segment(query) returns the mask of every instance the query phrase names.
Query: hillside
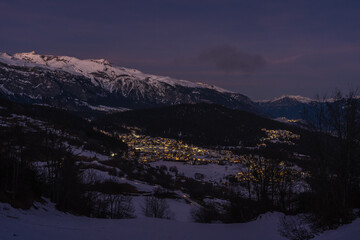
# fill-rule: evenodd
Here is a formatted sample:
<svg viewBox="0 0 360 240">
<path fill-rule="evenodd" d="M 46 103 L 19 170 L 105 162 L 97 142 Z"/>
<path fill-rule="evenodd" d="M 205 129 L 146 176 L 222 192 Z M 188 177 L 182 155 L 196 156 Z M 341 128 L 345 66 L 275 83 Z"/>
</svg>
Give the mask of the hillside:
<svg viewBox="0 0 360 240">
<path fill-rule="evenodd" d="M 204 104 L 189 104 L 158 108 L 137 110 L 111 114 L 101 117 L 95 122 L 99 125 L 111 129 L 116 130 L 124 125 L 138 127 L 144 133 L 149 135 L 180 139 L 196 144 L 218 146 L 218 145 L 233 146 L 237 146 L 243 144 L 250 145 L 256 143 L 260 138 L 265 136 L 263 128 L 270 129 L 295 129 L 292 126 L 265 118 L 259 116 L 248 112 L 230 109 L 217 105 L 202 103 Z"/>
<path fill-rule="evenodd" d="M 305 111 L 311 109 L 312 105 L 315 101 L 311 99 L 300 96 L 285 95 L 281 97 L 268 100 L 257 101 L 256 103 L 261 110 L 263 112 L 270 115 L 273 118 L 279 118 L 284 117 L 288 119 L 304 119 Z"/>
</svg>

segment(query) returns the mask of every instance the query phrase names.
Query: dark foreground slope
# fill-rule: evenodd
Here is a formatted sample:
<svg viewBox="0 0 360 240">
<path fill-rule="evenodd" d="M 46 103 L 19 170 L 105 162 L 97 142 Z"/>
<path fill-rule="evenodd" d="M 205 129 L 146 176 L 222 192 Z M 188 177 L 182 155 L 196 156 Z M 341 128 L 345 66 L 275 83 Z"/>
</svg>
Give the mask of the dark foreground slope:
<svg viewBox="0 0 360 240">
<path fill-rule="evenodd" d="M 42 196 L 48 197 L 60 207 L 81 212 L 80 192 L 83 188 L 79 181 L 80 177 L 79 166 L 74 163 L 84 160 L 84 155 L 80 156 L 81 152 L 75 153 L 75 149 L 79 149 L 83 152 L 95 152 L 109 156 L 111 152 L 119 152 L 126 151 L 127 145 L 120 140 L 111 137 L 94 130 L 93 125 L 88 121 L 65 110 L 41 106 L 16 103 L 0 98 L 0 202 L 7 202 L 16 207 L 27 208 L 31 207 L 34 201 L 41 201 Z"/>
</svg>

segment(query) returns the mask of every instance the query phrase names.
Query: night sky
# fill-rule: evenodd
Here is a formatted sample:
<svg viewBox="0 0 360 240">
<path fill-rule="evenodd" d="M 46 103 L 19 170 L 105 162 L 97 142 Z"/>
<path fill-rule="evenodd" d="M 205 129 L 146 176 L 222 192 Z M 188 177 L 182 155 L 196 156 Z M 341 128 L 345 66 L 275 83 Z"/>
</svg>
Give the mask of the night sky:
<svg viewBox="0 0 360 240">
<path fill-rule="evenodd" d="M 244 94 L 255 100 L 275 97 L 285 94 L 296 94 L 313 97 L 317 94 L 329 93 L 336 88 L 344 90 L 360 86 L 360 0 L 348 1 L 318 0 L 302 1 L 250 0 L 246 1 L 236 0 L 153 0 L 112 1 L 108 0 L 64 0 L 60 1 L 46 0 L 0 0 L 0 51 L 11 53 L 33 51 L 43 54 L 49 54 L 75 56 L 79 58 L 105 58 L 117 65 L 139 69 L 143 72 L 169 76 L 194 81 L 201 81 Z"/>
</svg>

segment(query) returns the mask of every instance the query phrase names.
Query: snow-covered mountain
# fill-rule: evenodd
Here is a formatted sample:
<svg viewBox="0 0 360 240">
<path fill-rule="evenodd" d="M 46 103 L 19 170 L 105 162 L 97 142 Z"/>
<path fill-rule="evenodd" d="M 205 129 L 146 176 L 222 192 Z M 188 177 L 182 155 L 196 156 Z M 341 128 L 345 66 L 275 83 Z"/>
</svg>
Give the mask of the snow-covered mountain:
<svg viewBox="0 0 360 240">
<path fill-rule="evenodd" d="M 288 119 L 302 119 L 303 117 L 304 109 L 308 108 L 315 100 L 306 97 L 300 96 L 289 95 L 285 95 L 280 97 L 269 100 L 265 100 L 257 101 L 257 103 L 261 111 L 266 113 L 273 117 L 273 118 L 277 118 L 284 117 Z"/>
<path fill-rule="evenodd" d="M 285 95 L 280 97 L 269 100 L 265 100 L 255 101 L 259 109 L 262 113 L 272 117 L 273 118 L 278 119 L 282 118 L 289 119 L 303 119 L 309 117 L 309 115 L 305 116 L 305 113 L 314 113 L 317 107 L 321 105 L 325 106 L 332 106 L 330 105 L 343 101 L 339 99 L 330 98 L 320 99 L 312 99 L 301 96 Z M 360 96 L 351 96 L 355 100 L 360 104 Z"/>
<path fill-rule="evenodd" d="M 81 60 L 73 57 L 63 56 L 41 55 L 34 52 L 10 54 L 0 52 L 0 94 L 10 99 L 23 102 L 65 106 L 70 109 L 76 110 L 89 108 L 94 109 L 138 108 L 187 103 L 210 102 L 233 108 L 256 112 L 258 107 L 246 96 L 211 85 L 175 79 L 168 77 L 146 74 L 134 69 L 115 66 L 104 59 L 95 59 Z"/>
<path fill-rule="evenodd" d="M 283 95 L 283 96 L 275 98 L 268 100 L 260 100 L 256 102 L 263 103 L 278 103 L 276 104 L 283 103 L 295 102 L 304 103 L 310 103 L 314 101 L 316 101 L 315 100 L 305 97 L 298 95 Z"/>
</svg>

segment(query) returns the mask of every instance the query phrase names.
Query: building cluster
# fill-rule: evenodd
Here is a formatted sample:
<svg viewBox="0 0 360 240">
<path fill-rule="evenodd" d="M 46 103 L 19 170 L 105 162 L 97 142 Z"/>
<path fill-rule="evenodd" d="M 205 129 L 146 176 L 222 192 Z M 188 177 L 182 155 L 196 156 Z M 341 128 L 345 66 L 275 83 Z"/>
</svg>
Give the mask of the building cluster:
<svg viewBox="0 0 360 240">
<path fill-rule="evenodd" d="M 142 135 L 138 135 L 133 131 L 128 134 L 120 134 L 119 137 L 131 148 L 134 153 L 130 155 L 137 154 L 142 162 L 154 162 L 159 160 L 187 162 L 189 164 L 203 164 L 214 163 L 218 164 L 235 163 L 242 161 L 241 157 L 234 155 L 231 151 L 225 150 L 216 150 L 199 147 L 193 145 L 187 144 L 180 140 L 178 140 L 160 137 L 153 137 Z"/>
<path fill-rule="evenodd" d="M 267 136 L 263 138 L 260 139 L 260 143 L 257 145 L 260 147 L 266 147 L 267 145 L 267 143 L 277 143 L 291 145 L 295 145 L 294 140 L 298 140 L 300 139 L 300 135 L 295 134 L 290 131 L 286 130 L 270 130 L 263 128 L 264 129 L 260 129 L 265 132 Z"/>
</svg>

